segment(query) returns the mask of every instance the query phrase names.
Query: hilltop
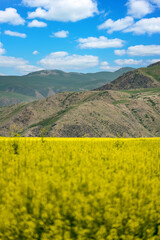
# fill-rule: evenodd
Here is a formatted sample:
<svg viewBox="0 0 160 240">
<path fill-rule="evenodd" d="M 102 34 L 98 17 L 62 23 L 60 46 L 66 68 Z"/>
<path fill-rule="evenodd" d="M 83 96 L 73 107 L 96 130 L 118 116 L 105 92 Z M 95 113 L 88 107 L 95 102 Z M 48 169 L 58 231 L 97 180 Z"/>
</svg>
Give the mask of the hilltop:
<svg viewBox="0 0 160 240">
<path fill-rule="evenodd" d="M 146 68 L 141 68 L 125 73 L 116 79 L 111 82 L 104 85 L 99 88 L 95 89 L 96 90 L 104 91 L 105 90 L 125 90 L 130 89 L 149 88 L 153 88 L 160 87 L 160 62 L 158 62 L 156 63 L 151 65 Z"/>
<path fill-rule="evenodd" d="M 71 72 L 69 73 L 58 70 L 45 70 L 34 72 L 24 76 L 0 76 L 0 107 L 14 104 L 22 102 L 27 102 L 32 101 L 37 99 L 41 99 L 49 96 L 53 96 L 56 93 L 67 91 L 87 91 L 101 86 L 115 79 L 124 73 L 133 70 L 132 68 L 125 67 L 127 68 L 122 68 L 115 72 L 108 72 L 86 73 L 87 74 L 81 73 L 77 73 Z"/>
</svg>

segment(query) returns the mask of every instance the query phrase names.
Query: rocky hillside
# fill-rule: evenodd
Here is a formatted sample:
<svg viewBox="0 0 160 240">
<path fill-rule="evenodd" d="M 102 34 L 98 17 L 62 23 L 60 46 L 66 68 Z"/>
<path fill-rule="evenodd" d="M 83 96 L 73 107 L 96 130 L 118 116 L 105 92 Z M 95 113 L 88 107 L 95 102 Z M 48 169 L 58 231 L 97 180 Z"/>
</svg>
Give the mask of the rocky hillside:
<svg viewBox="0 0 160 240">
<path fill-rule="evenodd" d="M 133 71 L 127 72 L 129 73 L 124 73 L 123 75 L 119 77 L 115 80 L 110 83 L 108 83 L 99 88 L 95 89 L 98 90 L 117 90 L 126 89 L 124 90 L 130 89 L 149 88 L 153 88 L 160 87 L 160 62 L 159 62 L 146 67 L 148 68 L 143 68 L 137 69 Z"/>
<path fill-rule="evenodd" d="M 87 137 L 156 137 L 154 136 L 160 137 L 160 88 L 152 88 L 154 89 L 149 89 L 126 91 L 115 91 L 111 90 L 107 91 L 72 92 L 60 93 L 42 100 L 26 104 L 21 104 L 9 107 L 1 108 L 0 111 L 0 136 L 10 136 L 10 127 L 14 131 L 15 127 L 17 132 L 20 132 L 21 136 L 41 136 L 43 134 L 47 136 L 66 137 L 81 137 L 85 135 Z"/>
</svg>

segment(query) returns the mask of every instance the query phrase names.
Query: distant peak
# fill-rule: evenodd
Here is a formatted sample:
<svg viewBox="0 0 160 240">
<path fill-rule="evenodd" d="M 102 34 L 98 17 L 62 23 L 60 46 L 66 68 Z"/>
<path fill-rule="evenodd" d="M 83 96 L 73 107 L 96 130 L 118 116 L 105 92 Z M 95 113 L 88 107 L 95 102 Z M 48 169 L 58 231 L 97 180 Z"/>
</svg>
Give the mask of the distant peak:
<svg viewBox="0 0 160 240">
<path fill-rule="evenodd" d="M 37 75 L 44 76 L 53 75 L 57 75 L 61 73 L 66 73 L 60 70 L 55 69 L 57 70 L 43 70 L 29 73 L 29 74 L 26 75 L 29 76 L 33 76 Z"/>
<path fill-rule="evenodd" d="M 128 71 L 126 72 L 131 71 L 135 70 L 135 68 L 129 67 L 123 67 L 119 69 L 115 72 L 119 72 Z"/>
</svg>

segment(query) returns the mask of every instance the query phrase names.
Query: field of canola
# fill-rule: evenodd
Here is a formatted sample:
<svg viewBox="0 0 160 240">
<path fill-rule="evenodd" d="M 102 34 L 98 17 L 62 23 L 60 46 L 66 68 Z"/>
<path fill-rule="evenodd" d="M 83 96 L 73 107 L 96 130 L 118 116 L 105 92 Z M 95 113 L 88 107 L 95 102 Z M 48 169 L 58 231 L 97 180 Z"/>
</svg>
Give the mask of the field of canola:
<svg viewBox="0 0 160 240">
<path fill-rule="evenodd" d="M 79 139 L 60 139 L 52 138 L 48 139 L 32 138 L 0 138 L 0 240 L 89 240 L 159 240 L 160 238 L 160 139 L 89 139 L 85 138 Z"/>
</svg>

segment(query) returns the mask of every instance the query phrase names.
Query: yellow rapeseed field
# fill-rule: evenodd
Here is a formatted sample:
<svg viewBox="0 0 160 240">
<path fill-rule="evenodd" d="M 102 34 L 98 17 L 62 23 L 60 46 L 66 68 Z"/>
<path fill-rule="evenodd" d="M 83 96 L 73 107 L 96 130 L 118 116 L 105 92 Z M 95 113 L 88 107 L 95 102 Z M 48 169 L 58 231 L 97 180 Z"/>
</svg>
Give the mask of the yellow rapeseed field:
<svg viewBox="0 0 160 240">
<path fill-rule="evenodd" d="M 0 240 L 69 240 L 73 239 L 80 240 L 160 240 L 160 139 L 156 138 L 150 139 L 90 139 L 85 138 L 77 139 L 39 138 L 0 138 Z"/>
</svg>

